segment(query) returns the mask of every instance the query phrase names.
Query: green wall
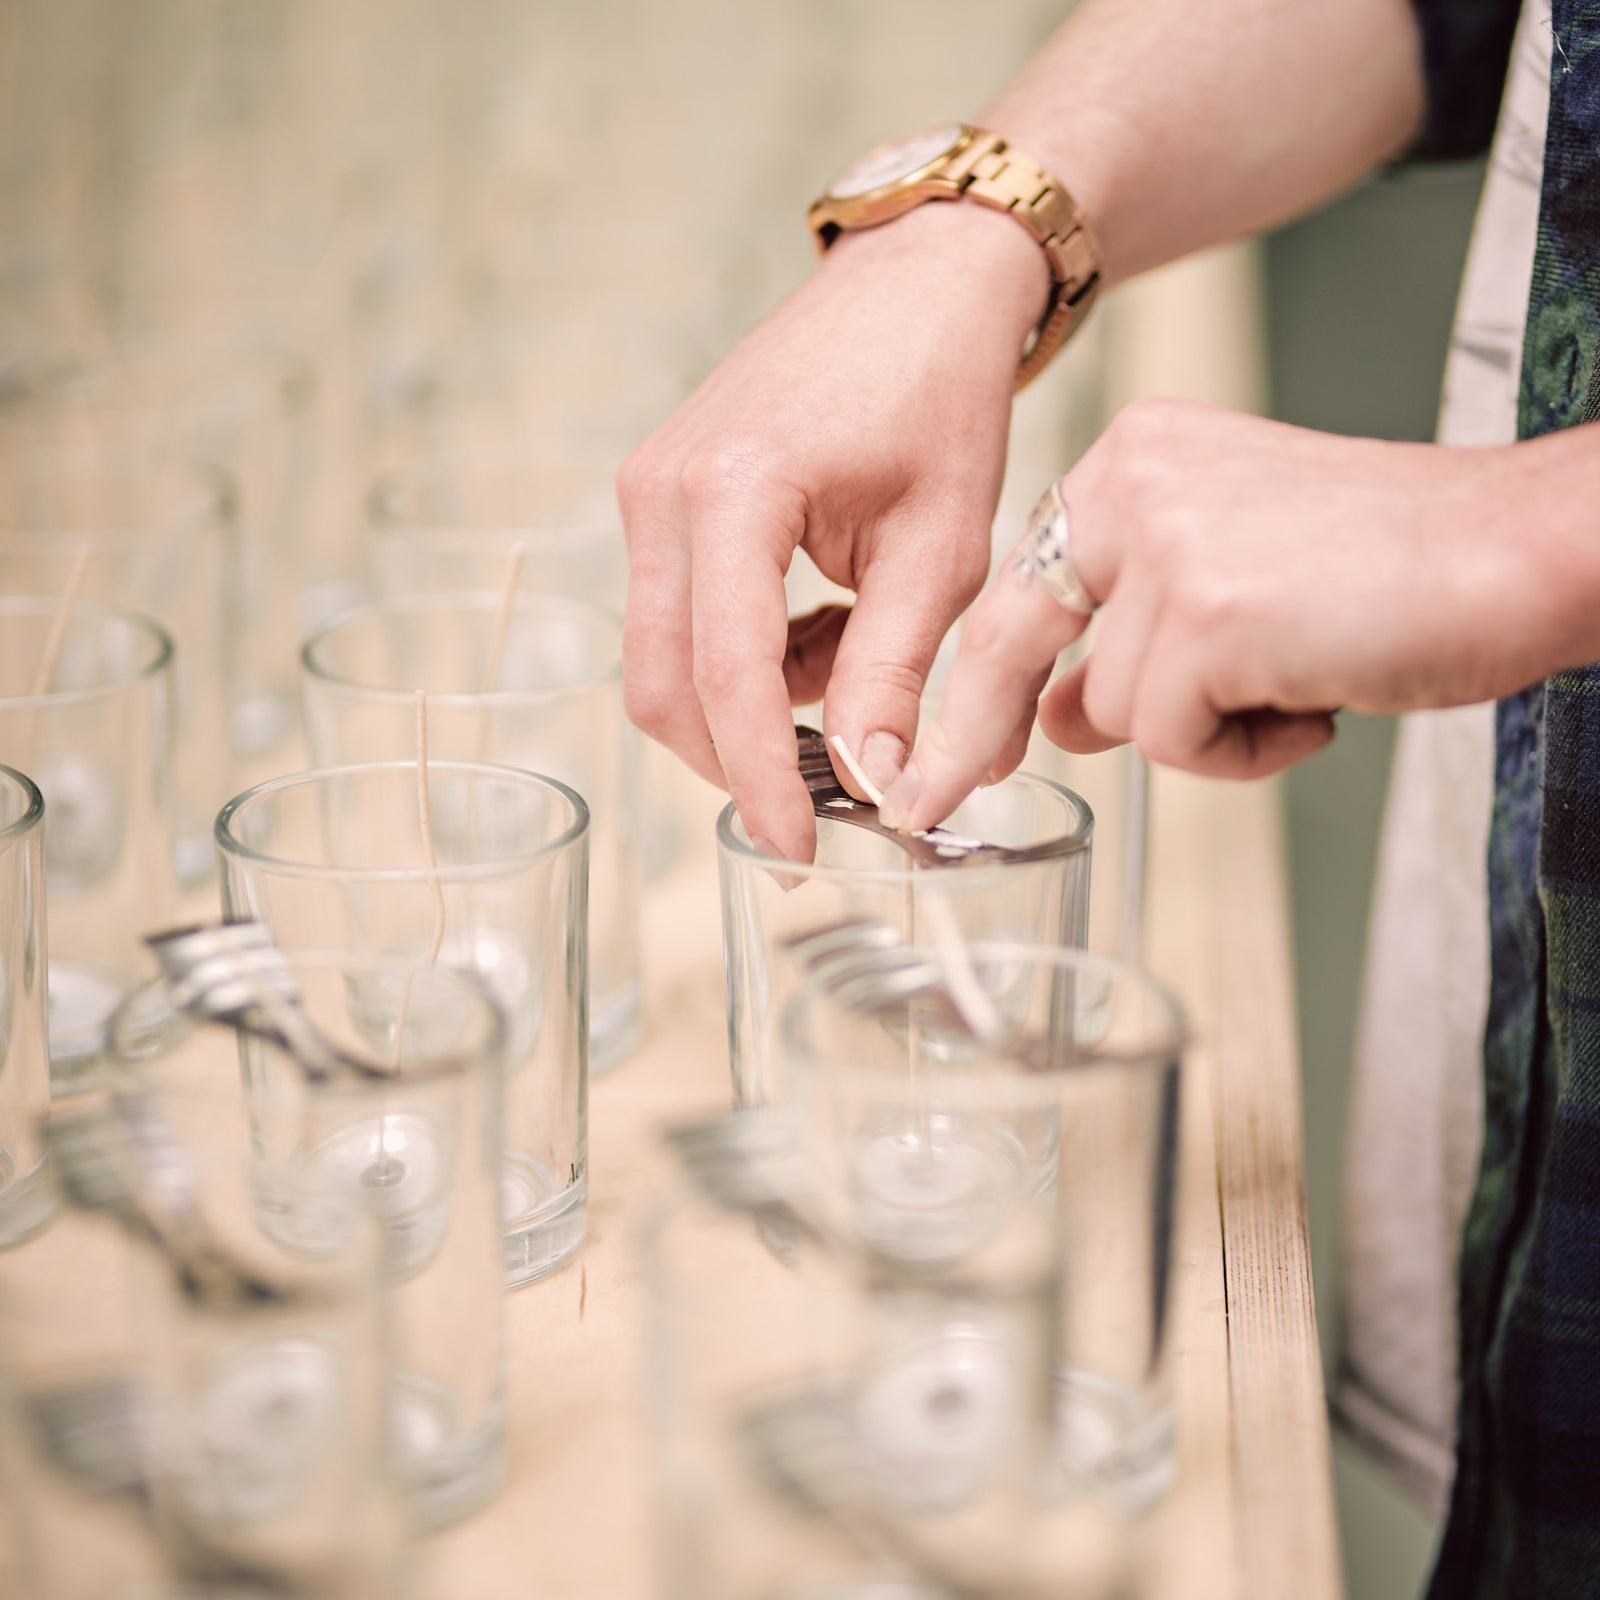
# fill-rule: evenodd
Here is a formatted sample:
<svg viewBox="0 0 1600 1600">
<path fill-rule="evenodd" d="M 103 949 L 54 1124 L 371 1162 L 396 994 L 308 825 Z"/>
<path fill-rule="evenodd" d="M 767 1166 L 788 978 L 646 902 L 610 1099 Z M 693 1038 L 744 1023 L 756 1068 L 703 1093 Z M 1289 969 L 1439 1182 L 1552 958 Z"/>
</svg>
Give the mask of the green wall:
<svg viewBox="0 0 1600 1600">
<path fill-rule="evenodd" d="M 1265 259 L 1272 404 L 1275 416 L 1297 424 L 1346 433 L 1404 439 L 1430 439 L 1456 287 L 1482 173 L 1477 165 L 1399 173 L 1364 188 L 1269 240 Z M 1393 721 L 1344 715 L 1333 746 L 1289 775 L 1288 814 L 1304 1090 L 1308 1201 L 1319 1320 L 1325 1363 L 1337 1356 L 1339 1177 L 1362 949 L 1377 831 L 1393 739 Z M 1346 1578 L 1351 1600 L 1412 1600 L 1428 1569 L 1433 1522 L 1341 1439 L 1335 1439 L 1335 1468 Z"/>
</svg>

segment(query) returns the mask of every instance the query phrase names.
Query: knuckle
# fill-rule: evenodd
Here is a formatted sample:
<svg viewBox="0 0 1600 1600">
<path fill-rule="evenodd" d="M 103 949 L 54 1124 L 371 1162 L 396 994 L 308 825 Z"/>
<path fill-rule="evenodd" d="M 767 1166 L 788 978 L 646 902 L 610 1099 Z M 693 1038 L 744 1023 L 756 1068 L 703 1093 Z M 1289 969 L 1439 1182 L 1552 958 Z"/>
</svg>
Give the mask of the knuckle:
<svg viewBox="0 0 1600 1600">
<path fill-rule="evenodd" d="M 670 496 L 675 475 L 662 453 L 647 442 L 631 452 L 624 460 L 618 470 L 615 484 L 618 502 L 625 521 L 646 507 L 660 504 Z"/>
<path fill-rule="evenodd" d="M 1192 752 L 1169 728 L 1146 717 L 1135 717 L 1128 736 L 1146 759 L 1158 765 L 1183 767 L 1191 760 Z"/>
<path fill-rule="evenodd" d="M 641 731 L 654 738 L 663 738 L 673 725 L 677 697 L 669 687 L 659 680 L 630 674 L 624 677 L 624 709 L 631 723 Z"/>
<path fill-rule="evenodd" d="M 742 683 L 748 680 L 750 666 L 742 657 L 721 647 L 702 646 L 696 649 L 693 670 L 694 686 L 702 701 L 708 703 L 725 701 L 735 695 Z"/>
<path fill-rule="evenodd" d="M 1138 495 L 1138 503 L 1130 521 L 1130 549 L 1137 559 L 1154 567 L 1168 584 L 1180 588 L 1186 586 L 1194 565 L 1188 559 L 1202 530 L 1189 508 L 1162 491 L 1155 491 L 1147 480 Z"/>
<path fill-rule="evenodd" d="M 689 454 L 681 466 L 678 479 L 684 499 L 692 506 L 706 506 L 744 492 L 769 475 L 769 464 L 765 450 L 747 442 L 732 440 L 721 440 L 713 444 L 702 445 Z"/>
<path fill-rule="evenodd" d="M 1085 676 L 1082 693 L 1082 710 L 1091 725 L 1102 733 L 1120 739 L 1127 739 L 1131 733 L 1119 693 L 1104 672 L 1096 672 L 1092 668 Z"/>
<path fill-rule="evenodd" d="M 914 701 L 919 701 L 926 687 L 926 674 L 911 665 L 890 661 L 876 661 L 860 666 L 851 674 L 850 685 L 852 692 L 859 694 L 863 689 L 874 690 L 893 696 L 902 696 Z"/>
<path fill-rule="evenodd" d="M 1179 436 L 1186 425 L 1188 404 L 1166 399 L 1148 399 L 1132 403 L 1120 411 L 1105 434 L 1104 468 L 1109 482 L 1120 496 L 1137 504 L 1157 503 L 1164 498 L 1176 474 L 1175 451 Z"/>
<path fill-rule="evenodd" d="M 962 646 L 964 652 L 978 662 L 990 664 L 1009 659 L 1015 639 L 1015 626 L 999 616 L 993 606 L 979 605 L 972 612 L 968 620 Z"/>
<path fill-rule="evenodd" d="M 1189 426 L 1198 409 L 1191 401 L 1159 396 L 1142 398 L 1131 402 L 1119 412 L 1113 426 L 1123 442 L 1136 445 L 1151 446 L 1171 441 Z"/>
<path fill-rule="evenodd" d="M 953 597 L 960 609 L 964 610 L 974 602 L 983 589 L 988 577 L 988 546 L 964 543 L 951 553 L 945 565 L 946 578 Z"/>
<path fill-rule="evenodd" d="M 1221 573 L 1201 567 L 1184 570 L 1171 595 L 1179 619 L 1194 634 L 1204 637 L 1226 636 L 1235 634 L 1249 605 L 1241 586 Z"/>
</svg>

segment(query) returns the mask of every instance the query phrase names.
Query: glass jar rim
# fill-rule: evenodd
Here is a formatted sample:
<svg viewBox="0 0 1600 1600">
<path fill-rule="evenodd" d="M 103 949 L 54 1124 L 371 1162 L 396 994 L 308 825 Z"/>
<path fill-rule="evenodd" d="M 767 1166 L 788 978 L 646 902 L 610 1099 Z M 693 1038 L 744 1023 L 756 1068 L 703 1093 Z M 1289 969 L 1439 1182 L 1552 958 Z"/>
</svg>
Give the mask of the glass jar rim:
<svg viewBox="0 0 1600 1600">
<path fill-rule="evenodd" d="M 20 815 L 0 829 L 0 845 L 4 845 L 29 833 L 42 823 L 45 813 L 45 802 L 40 788 L 27 774 L 5 764 L 0 764 L 0 783 L 14 786 L 20 790 L 25 803 Z"/>
<path fill-rule="evenodd" d="M 147 516 L 133 516 L 124 521 L 98 516 L 78 516 L 65 519 L 33 516 L 9 516 L 0 511 L 0 548 L 19 545 L 59 547 L 61 556 L 70 558 L 76 545 L 103 552 L 141 544 L 156 529 L 168 530 L 224 523 L 232 506 L 233 490 L 226 473 L 209 466 L 198 466 L 184 473 L 182 485 L 162 499 L 162 510 Z M 147 475 L 132 467 L 110 466 L 61 469 L 53 477 L 116 484 L 141 480 Z"/>
<path fill-rule="evenodd" d="M 464 883 L 498 880 L 566 850 L 587 836 L 592 816 L 582 796 L 560 780 L 525 769 L 502 764 L 429 759 L 430 772 L 472 773 L 559 795 L 571 808 L 571 820 L 556 837 L 530 849 L 494 859 L 429 868 L 425 866 L 394 868 L 341 866 L 298 861 L 251 847 L 233 831 L 233 820 L 257 800 L 294 789 L 308 789 L 332 780 L 379 772 L 405 772 L 415 777 L 416 761 L 406 759 L 303 770 L 264 781 L 230 798 L 219 811 L 213 828 L 217 848 L 227 856 L 254 863 L 283 876 L 397 883 L 434 881 Z"/>
<path fill-rule="evenodd" d="M 79 600 L 72 604 L 68 625 L 82 617 L 116 620 L 130 626 L 135 633 L 142 634 L 152 650 L 147 660 L 128 674 L 77 689 L 48 690 L 42 694 L 0 695 L 0 704 L 10 708 L 36 706 L 41 707 L 80 704 L 119 692 L 135 684 L 153 679 L 169 668 L 175 656 L 175 643 L 164 625 L 148 614 L 123 607 Z M 32 596 L 0 596 L 0 614 L 29 615 L 53 618 L 61 605 L 60 597 Z"/>
<path fill-rule="evenodd" d="M 286 950 L 283 957 L 291 969 L 350 969 L 360 973 L 424 973 L 453 983 L 476 1000 L 486 1020 L 485 1037 L 477 1046 L 404 1068 L 392 1079 L 396 1085 L 407 1086 L 445 1079 L 483 1067 L 498 1070 L 507 1044 L 504 1012 L 485 983 L 470 971 L 444 963 L 429 964 L 374 952 L 315 950 Z M 168 981 L 159 975 L 140 984 L 125 997 L 107 1021 L 104 1035 L 114 1087 L 117 1074 L 171 1052 L 203 1026 L 236 1031 L 230 1022 L 197 1018 L 173 1004 Z M 127 1034 L 136 1023 L 140 1007 L 148 1009 L 153 998 L 160 1004 L 145 1026 L 152 1039 L 142 1050 L 135 1049 Z M 360 1082 L 356 1092 L 382 1093 L 380 1078 Z M 327 1086 L 330 1093 L 339 1093 L 347 1085 L 341 1080 Z"/>
<path fill-rule="evenodd" d="M 871 868 L 785 861 L 758 851 L 742 833 L 736 806 L 730 801 L 719 813 L 715 827 L 718 851 L 746 863 L 801 879 L 869 884 L 906 882 L 914 878 L 921 885 L 938 881 L 943 872 L 962 885 L 991 884 L 996 880 L 1030 868 L 1054 865 L 1086 850 L 1091 846 L 1095 823 L 1093 811 L 1086 800 L 1074 790 L 1041 775 L 1018 770 L 993 787 L 997 790 L 1011 784 L 1050 792 L 1070 802 L 1079 819 L 1073 830 L 1030 846 L 1030 859 L 1022 862 L 968 862 L 953 867 L 928 871 L 906 856 L 904 866 Z"/>
<path fill-rule="evenodd" d="M 443 515 L 406 507 L 405 497 L 461 480 L 461 473 L 450 469 L 466 461 L 469 481 L 538 473 L 554 466 L 571 465 L 567 455 L 532 462 L 521 451 L 471 452 L 459 447 L 435 447 L 390 466 L 377 475 L 366 494 L 366 508 L 374 533 L 385 542 L 460 537 L 481 545 L 509 546 L 520 541 L 536 548 L 560 548 L 579 540 L 608 538 L 622 542 L 621 515 L 594 512 L 576 517 L 561 515 L 543 518 L 527 512 L 494 517 L 462 513 Z"/>
<path fill-rule="evenodd" d="M 1159 1019 L 1152 1039 L 1137 1048 L 1110 1048 L 1097 1044 L 1075 1045 L 1067 1059 L 1043 1068 L 1018 1060 L 1010 1071 L 946 1072 L 918 1077 L 917 1084 L 937 1084 L 935 1099 L 941 1109 L 1004 1105 L 1034 1105 L 1055 1098 L 1064 1082 L 1100 1072 L 1160 1072 L 1177 1066 L 1192 1037 L 1183 1004 L 1169 986 L 1144 967 L 1077 948 L 1001 941 L 976 941 L 964 947 L 968 956 L 980 961 L 988 958 L 1085 974 L 1096 973 L 1116 982 L 1132 983 L 1153 1001 Z M 910 1081 L 905 1074 L 872 1067 L 845 1067 L 808 1037 L 801 1020 L 812 1007 L 828 1004 L 854 1016 L 864 1014 L 829 988 L 824 979 L 807 974 L 784 1009 L 779 1025 L 782 1052 L 786 1062 L 803 1061 L 802 1070 L 882 1090 L 889 1099 L 906 1095 Z M 991 1063 L 1008 1059 L 1004 1041 L 973 1059 Z"/>
<path fill-rule="evenodd" d="M 367 601 L 333 617 L 305 640 L 300 651 L 301 670 L 309 677 L 332 690 L 380 699 L 411 702 L 422 685 L 401 687 L 368 683 L 333 671 L 317 659 L 317 653 L 335 633 L 351 625 L 387 613 L 407 611 L 427 612 L 469 608 L 494 614 L 503 600 L 500 593 L 490 590 L 463 590 L 434 595 L 388 597 Z M 549 612 L 553 610 L 585 613 L 589 623 L 600 622 L 615 634 L 619 647 L 616 660 L 602 671 L 573 678 L 570 682 L 539 689 L 499 689 L 483 691 L 426 691 L 429 703 L 448 707 L 486 703 L 539 704 L 560 700 L 580 692 L 620 682 L 622 674 L 620 650 L 622 619 L 616 612 L 583 598 L 518 591 L 512 598 L 513 609 Z"/>
</svg>

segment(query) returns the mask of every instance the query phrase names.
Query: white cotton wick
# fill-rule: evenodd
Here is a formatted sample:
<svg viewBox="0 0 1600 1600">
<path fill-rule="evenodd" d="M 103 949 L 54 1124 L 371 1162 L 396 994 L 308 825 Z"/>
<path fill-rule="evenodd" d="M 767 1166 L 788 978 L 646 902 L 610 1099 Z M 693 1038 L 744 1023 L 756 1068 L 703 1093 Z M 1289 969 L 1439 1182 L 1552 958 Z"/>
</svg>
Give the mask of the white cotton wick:
<svg viewBox="0 0 1600 1600">
<path fill-rule="evenodd" d="M 964 938 L 948 903 L 936 893 L 925 897 L 925 912 L 930 923 L 944 980 L 961 1019 L 974 1037 L 986 1045 L 995 1045 L 1003 1035 L 1003 1019 L 979 980 Z"/>
<path fill-rule="evenodd" d="M 416 693 L 416 747 L 419 825 L 425 863 L 430 872 L 434 906 L 434 925 L 427 961 L 430 966 L 436 962 L 443 942 L 446 910 L 431 823 L 427 734 L 427 709 L 426 692 L 419 689 Z"/>
<path fill-rule="evenodd" d="M 498 688 L 514 605 L 526 552 L 526 545 L 518 541 L 509 551 L 498 604 L 486 653 L 484 671 L 479 691 L 486 696 Z M 486 701 L 479 709 L 473 759 L 480 763 L 487 761 L 491 729 L 490 707 Z M 471 833 L 476 834 L 476 788 L 472 792 Z"/>
<path fill-rule="evenodd" d="M 416 754 L 419 830 L 425 864 L 429 870 L 434 904 L 434 918 L 427 963 L 431 968 L 436 962 L 444 939 L 446 910 L 431 823 L 427 737 L 427 692 L 418 688 L 415 692 L 416 718 Z M 407 972 L 398 1003 L 393 1049 L 393 1064 L 398 1069 L 401 1064 L 403 1042 L 408 1020 L 414 973 Z"/>
<path fill-rule="evenodd" d="M 48 692 L 72 610 L 75 604 L 85 576 L 90 553 L 87 546 L 80 546 L 74 555 L 63 593 L 50 625 L 30 693 L 33 698 L 41 697 Z"/>
<path fill-rule="evenodd" d="M 23 740 L 22 766 L 24 771 L 32 772 L 36 765 L 42 709 L 38 701 L 48 694 L 71 615 L 84 581 L 90 556 L 90 549 L 85 545 L 76 550 L 57 609 L 52 618 L 30 690 L 30 696 L 34 703 L 30 708 Z"/>
<path fill-rule="evenodd" d="M 526 553 L 526 545 L 519 542 L 510 548 L 502 584 L 500 598 L 486 655 L 485 671 L 481 687 L 484 693 L 492 692 L 498 685 L 513 606 L 520 582 L 520 576 Z"/>
<path fill-rule="evenodd" d="M 883 793 L 866 774 L 848 746 L 842 735 L 834 734 L 827 742 L 838 755 L 871 804 L 880 808 L 883 800 Z"/>
</svg>

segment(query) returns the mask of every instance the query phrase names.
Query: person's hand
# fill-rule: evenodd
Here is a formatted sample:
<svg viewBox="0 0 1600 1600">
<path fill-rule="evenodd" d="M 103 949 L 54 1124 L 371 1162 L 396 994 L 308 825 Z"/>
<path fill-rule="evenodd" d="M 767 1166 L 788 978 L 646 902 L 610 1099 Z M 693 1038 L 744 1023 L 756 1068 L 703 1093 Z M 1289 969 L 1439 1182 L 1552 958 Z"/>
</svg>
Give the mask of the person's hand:
<svg viewBox="0 0 1600 1600">
<path fill-rule="evenodd" d="M 1377 712 L 1466 703 L 1508 693 L 1550 671 L 1550 583 L 1517 517 L 1538 484 L 1537 465 L 1520 449 L 1465 451 L 1331 436 L 1182 402 L 1144 402 L 1124 411 L 1063 481 L 1072 566 L 1100 608 L 1092 652 L 1039 699 L 1058 655 L 1086 626 L 1036 583 L 1017 583 L 1009 562 L 974 608 L 936 720 L 884 802 L 883 814 L 895 827 L 924 828 L 944 818 L 979 782 L 1004 777 L 1023 757 L 1035 711 L 1047 736 L 1067 750 L 1088 753 L 1132 740 L 1150 760 L 1205 774 L 1246 778 L 1274 773 L 1314 753 L 1333 737 L 1335 709 Z"/>
<path fill-rule="evenodd" d="M 806 284 L 737 347 L 691 399 L 624 464 L 617 484 L 631 556 L 624 650 L 626 704 L 632 720 L 711 781 L 726 784 L 750 835 L 769 851 L 804 861 L 814 853 L 815 821 L 799 771 L 790 707 L 825 696 L 824 731 L 842 736 L 880 787 L 896 778 L 916 732 L 919 699 L 936 650 L 949 625 L 980 589 L 988 567 L 990 525 L 999 493 L 1017 359 L 1048 292 L 1043 255 L 1013 220 L 964 204 L 928 204 L 888 225 L 842 238 Z M 856 591 L 858 603 L 789 620 L 782 581 L 796 550 L 804 549 L 827 577 Z"/>
</svg>

